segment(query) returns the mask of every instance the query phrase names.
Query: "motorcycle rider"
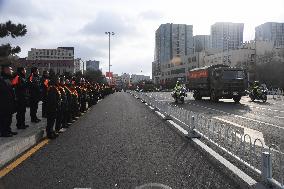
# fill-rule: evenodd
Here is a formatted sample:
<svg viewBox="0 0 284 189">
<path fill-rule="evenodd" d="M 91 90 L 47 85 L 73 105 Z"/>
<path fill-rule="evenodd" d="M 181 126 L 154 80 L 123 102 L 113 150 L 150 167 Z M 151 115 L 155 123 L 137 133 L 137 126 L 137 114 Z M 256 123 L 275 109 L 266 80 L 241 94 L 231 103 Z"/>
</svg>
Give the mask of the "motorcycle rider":
<svg viewBox="0 0 284 189">
<path fill-rule="evenodd" d="M 252 88 L 252 91 L 255 96 L 258 96 L 259 94 L 260 89 L 260 85 L 259 81 L 254 81 Z"/>
<path fill-rule="evenodd" d="M 174 89 L 174 93 L 176 97 L 178 97 L 182 88 L 182 86 L 180 82 L 178 81 L 177 81 Z"/>
</svg>

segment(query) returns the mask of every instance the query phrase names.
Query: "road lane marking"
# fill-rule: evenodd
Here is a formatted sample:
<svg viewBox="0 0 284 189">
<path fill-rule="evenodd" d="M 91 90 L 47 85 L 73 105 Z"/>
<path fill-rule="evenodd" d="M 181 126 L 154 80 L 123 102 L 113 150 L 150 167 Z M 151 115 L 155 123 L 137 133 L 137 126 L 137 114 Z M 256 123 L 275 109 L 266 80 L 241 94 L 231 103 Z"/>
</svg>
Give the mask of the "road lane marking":
<svg viewBox="0 0 284 189">
<path fill-rule="evenodd" d="M 190 104 L 201 107 L 207 109 L 223 113 L 229 115 L 231 115 L 235 117 L 239 117 L 240 118 L 245 119 L 259 123 L 268 125 L 279 129 L 284 130 L 284 127 L 281 127 L 277 125 L 269 123 L 263 121 L 257 120 L 250 118 L 234 114 L 230 113 L 220 110 L 219 110 L 212 108 L 208 107 L 195 104 L 191 103 L 188 104 Z"/>
<path fill-rule="evenodd" d="M 168 122 L 181 132 L 185 135 L 188 135 L 189 134 L 188 131 L 187 131 L 181 127 L 181 126 L 177 124 L 173 121 L 172 120 L 168 120 Z"/>
<path fill-rule="evenodd" d="M 45 139 L 22 155 L 14 161 L 12 162 L 1 170 L 0 171 L 0 178 L 4 177 L 4 176 L 10 172 L 23 162 L 31 156 L 41 148 L 47 144 L 48 144 L 49 140 L 50 139 Z"/>
<path fill-rule="evenodd" d="M 251 137 L 252 141 L 255 141 L 257 139 L 261 140 L 262 144 L 263 142 L 264 147 L 268 147 L 265 144 L 265 142 L 264 137 L 262 132 L 246 127 L 230 121 L 225 119 L 213 116 L 212 118 L 235 126 L 236 127 L 238 127 L 244 129 L 244 131 L 243 135 L 247 134 Z M 260 144 L 256 143 L 256 145 L 262 146 Z M 240 135 L 239 138 L 241 137 Z"/>
<path fill-rule="evenodd" d="M 282 119 L 284 119 L 284 117 L 278 116 L 274 116 L 274 117 Z"/>
<path fill-rule="evenodd" d="M 192 104 L 192 105 L 200 107 L 211 110 L 223 113 L 228 115 L 232 115 L 232 116 L 240 118 L 249 120 L 250 121 L 256 122 L 262 124 L 268 125 L 279 129 L 284 130 L 284 127 L 281 127 L 277 125 L 270 123 L 265 122 L 263 121 L 257 120 L 250 118 L 234 114 L 220 110 L 219 110 L 212 108 L 200 105 L 194 103 L 188 102 L 188 104 Z M 279 111 L 282 113 L 284 112 L 284 111 Z M 271 110 L 270 108 L 267 110 Z"/>
</svg>

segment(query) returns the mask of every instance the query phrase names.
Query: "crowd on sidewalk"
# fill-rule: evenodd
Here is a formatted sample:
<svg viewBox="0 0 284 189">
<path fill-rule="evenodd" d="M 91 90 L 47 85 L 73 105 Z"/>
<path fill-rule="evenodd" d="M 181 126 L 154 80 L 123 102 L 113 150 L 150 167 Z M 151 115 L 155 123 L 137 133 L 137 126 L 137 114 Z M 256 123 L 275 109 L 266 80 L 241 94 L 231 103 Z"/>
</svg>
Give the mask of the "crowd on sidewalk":
<svg viewBox="0 0 284 189">
<path fill-rule="evenodd" d="M 11 130 L 12 118 L 14 113 L 16 113 L 16 125 L 17 129 L 25 129 L 29 127 L 26 123 L 25 116 L 27 107 L 30 107 L 30 112 L 31 122 L 38 123 L 42 120 L 37 117 L 38 104 L 42 100 L 42 118 L 47 118 L 46 131 L 47 137 L 53 139 L 57 137 L 61 131 L 62 133 L 85 112 L 91 107 L 96 104 L 99 99 L 103 98 L 107 95 L 113 93 L 114 89 L 105 84 L 99 84 L 95 82 L 90 82 L 81 77 L 70 76 L 66 77 L 63 75 L 59 76 L 52 71 L 53 70 L 43 72 L 42 76 L 40 76 L 38 68 L 32 67 L 30 76 L 26 78 L 26 69 L 22 67 L 17 68 L 15 75 L 11 66 L 5 65 L 1 67 L 0 86 L 0 137 L 13 137 L 13 135 L 17 135 L 17 132 Z"/>
</svg>

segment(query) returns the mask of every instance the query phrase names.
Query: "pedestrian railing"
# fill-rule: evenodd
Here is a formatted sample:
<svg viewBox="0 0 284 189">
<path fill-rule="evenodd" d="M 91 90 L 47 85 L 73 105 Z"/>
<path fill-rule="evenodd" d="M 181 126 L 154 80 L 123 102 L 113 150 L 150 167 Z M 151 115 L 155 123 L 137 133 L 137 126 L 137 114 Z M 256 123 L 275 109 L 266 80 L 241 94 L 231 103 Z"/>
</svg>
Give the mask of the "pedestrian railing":
<svg viewBox="0 0 284 189">
<path fill-rule="evenodd" d="M 268 98 L 270 98 L 276 100 L 284 100 L 284 90 L 278 89 L 273 89 L 269 91 L 268 92 Z"/>
<path fill-rule="evenodd" d="M 187 127 L 186 129 L 190 132 L 198 132 L 204 138 L 211 143 L 225 151 L 230 155 L 234 157 L 238 160 L 237 162 L 241 163 L 252 170 L 256 173 L 262 176 L 262 178 L 280 188 L 284 188 L 284 154 L 277 145 L 273 144 L 266 146 L 259 137 L 253 139 L 250 135 L 246 133 L 240 128 L 235 127 L 232 125 L 225 125 L 220 121 L 210 117 L 202 113 L 198 113 L 186 110 L 170 103 L 157 99 L 157 96 L 150 94 L 132 91 L 131 94 L 137 97 L 165 115 L 165 117 L 170 117 L 177 120 Z"/>
</svg>

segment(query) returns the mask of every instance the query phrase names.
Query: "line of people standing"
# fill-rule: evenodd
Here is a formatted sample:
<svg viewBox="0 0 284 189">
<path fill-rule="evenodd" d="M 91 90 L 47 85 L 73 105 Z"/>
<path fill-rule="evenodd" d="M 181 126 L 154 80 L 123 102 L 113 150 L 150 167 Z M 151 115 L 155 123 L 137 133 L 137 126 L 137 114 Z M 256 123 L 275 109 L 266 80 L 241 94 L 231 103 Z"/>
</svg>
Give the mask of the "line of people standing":
<svg viewBox="0 0 284 189">
<path fill-rule="evenodd" d="M 26 120 L 25 119 L 26 107 L 30 106 L 30 112 L 31 122 L 38 123 L 41 121 L 37 116 L 38 105 L 41 100 L 42 102 L 42 117 L 47 119 L 47 124 L 46 129 L 47 137 L 52 139 L 57 137 L 60 132 L 64 132 L 79 116 L 92 106 L 97 103 L 98 99 L 102 98 L 107 95 L 114 92 L 114 90 L 108 86 L 103 84 L 91 83 L 82 78 L 66 78 L 63 76 L 59 77 L 53 72 L 44 71 L 42 77 L 40 77 L 38 69 L 35 67 L 31 69 L 31 73 L 27 79 L 26 74 L 26 69 L 22 67 L 17 68 L 17 74 L 13 74 L 12 68 L 8 66 L 2 66 L 0 80 L 0 137 L 11 137 L 18 133 L 11 130 L 12 117 L 15 112 L 16 114 L 17 124 L 16 122 L 17 129 L 25 129 L 30 126 L 25 124 Z"/>
</svg>

